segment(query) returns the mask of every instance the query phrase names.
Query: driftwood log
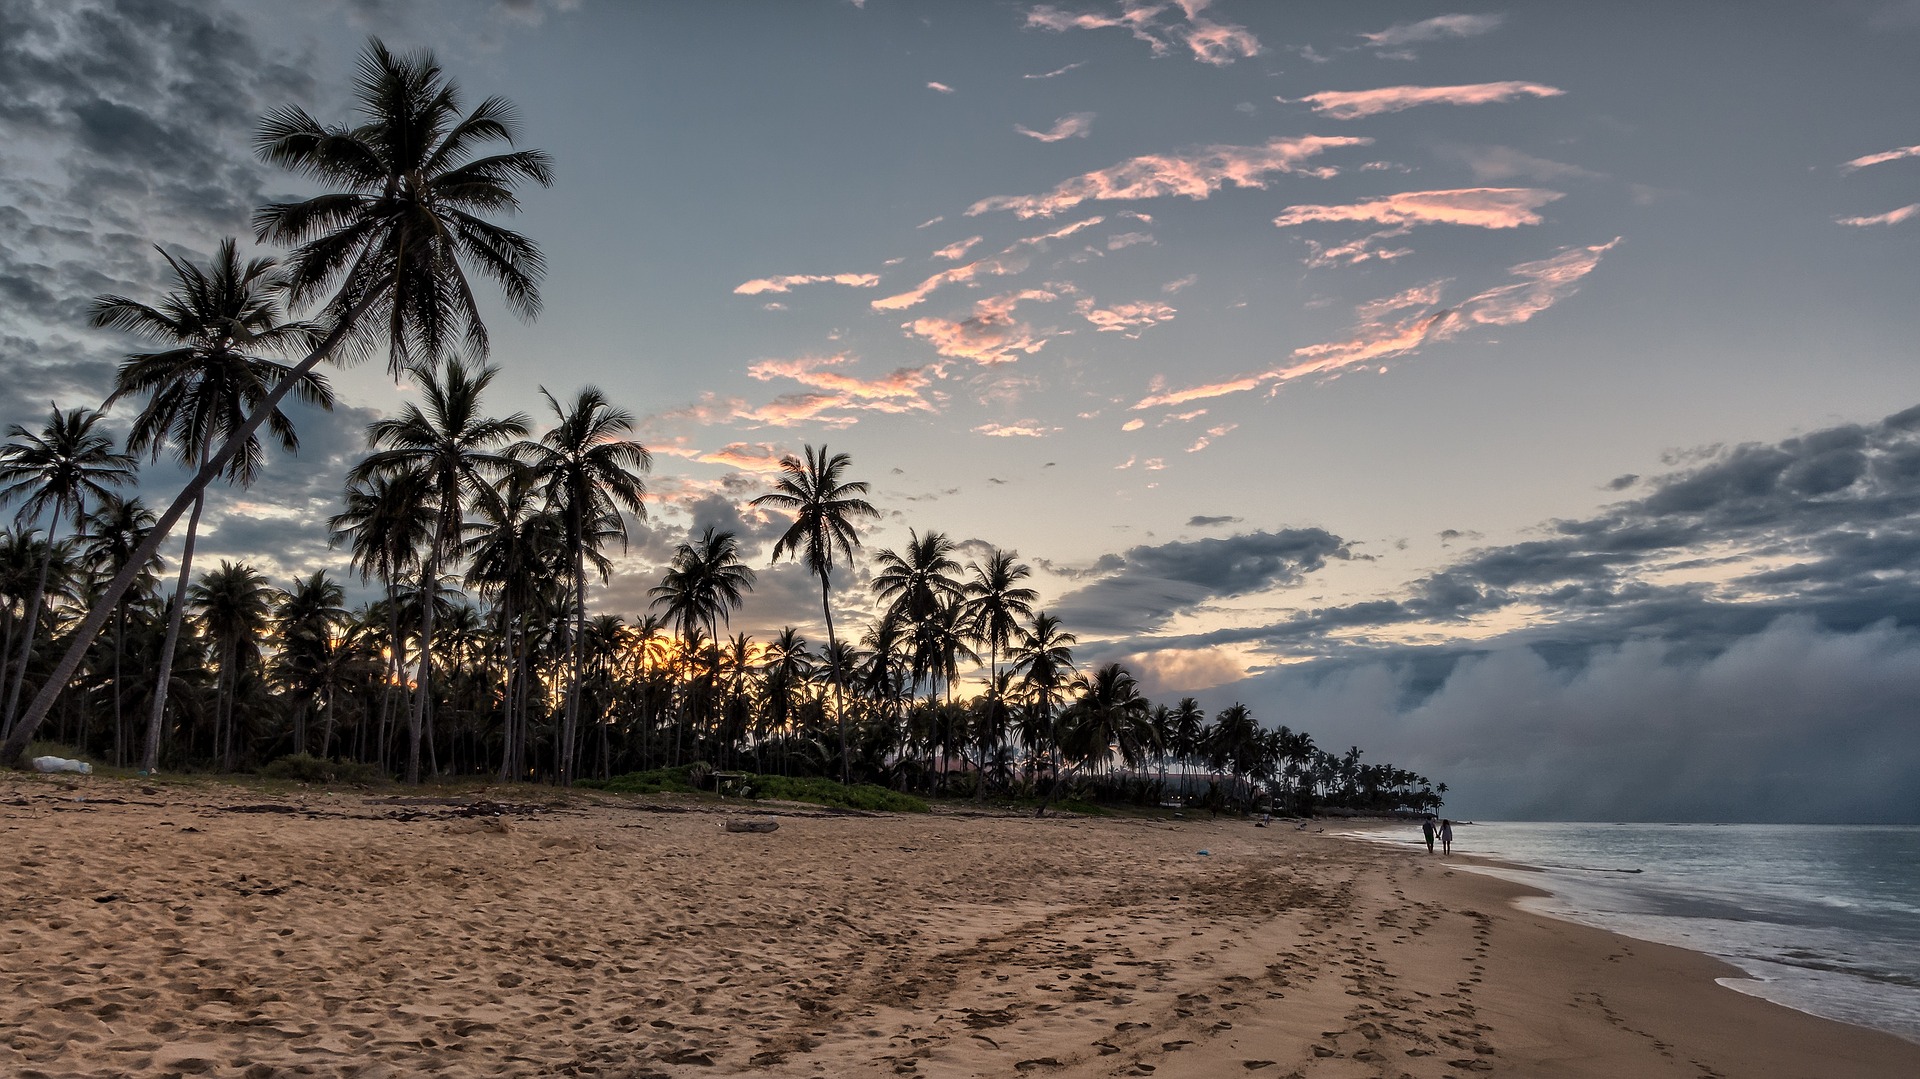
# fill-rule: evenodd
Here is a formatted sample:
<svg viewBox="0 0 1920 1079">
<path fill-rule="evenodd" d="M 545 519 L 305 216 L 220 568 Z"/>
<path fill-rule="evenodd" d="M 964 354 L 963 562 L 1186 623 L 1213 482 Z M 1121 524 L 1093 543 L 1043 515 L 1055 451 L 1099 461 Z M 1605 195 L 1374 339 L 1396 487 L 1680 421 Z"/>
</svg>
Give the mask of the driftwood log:
<svg viewBox="0 0 1920 1079">
<path fill-rule="evenodd" d="M 725 821 L 723 826 L 726 831 L 740 833 L 771 833 L 779 827 L 778 821 L 769 819 L 764 820 L 752 819 L 730 819 Z"/>
</svg>

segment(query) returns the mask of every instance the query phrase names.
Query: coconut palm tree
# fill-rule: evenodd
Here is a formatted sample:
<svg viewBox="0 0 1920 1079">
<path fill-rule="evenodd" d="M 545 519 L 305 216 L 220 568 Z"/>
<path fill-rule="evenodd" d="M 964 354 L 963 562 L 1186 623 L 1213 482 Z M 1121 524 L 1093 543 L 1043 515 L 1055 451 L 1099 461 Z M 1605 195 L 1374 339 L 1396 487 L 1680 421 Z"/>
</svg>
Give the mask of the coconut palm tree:
<svg viewBox="0 0 1920 1079">
<path fill-rule="evenodd" d="M 153 527 L 154 516 L 138 498 L 124 499 L 111 495 L 87 518 L 85 559 L 102 578 L 110 579 L 130 560 Z M 125 630 L 128 605 L 123 603 L 115 610 L 113 647 L 114 723 L 113 758 L 116 766 L 124 765 L 128 746 L 124 719 L 122 663 L 125 652 Z M 159 559 L 156 555 L 148 564 L 149 571 L 159 568 Z"/>
<path fill-rule="evenodd" d="M 587 386 L 566 406 L 543 388 L 541 392 L 555 415 L 557 424 L 536 443 L 522 443 L 521 450 L 555 514 L 560 518 L 573 569 L 574 617 L 571 671 L 558 758 L 560 783 L 572 784 L 583 657 L 581 649 L 585 620 L 588 551 L 617 536 L 624 547 L 628 538 L 622 510 L 644 520 L 645 485 L 640 476 L 651 468 L 651 453 L 638 442 L 627 437 L 636 426 L 633 413 L 612 405 L 598 387 Z"/>
<path fill-rule="evenodd" d="M 44 516 L 48 522 L 48 540 L 37 583 L 26 606 L 25 634 L 6 695 L 6 728 L 17 736 L 16 713 L 38 629 L 39 617 L 61 522 L 71 522 L 74 532 L 81 530 L 88 504 L 104 500 L 114 488 L 134 481 L 135 459 L 115 450 L 110 437 L 96 430 L 104 413 L 83 408 L 64 411 L 53 405 L 46 425 L 34 432 L 16 423 L 8 428 L 8 443 L 0 449 L 0 506 L 19 502 L 15 520 L 19 527 Z M 54 677 L 72 677 L 72 668 Z"/>
<path fill-rule="evenodd" d="M 989 645 L 989 685 L 997 683 L 998 669 L 997 660 L 1019 629 L 1019 619 L 1032 617 L 1038 592 L 1019 583 L 1031 576 L 1031 567 L 1017 561 L 1017 553 L 996 548 L 991 550 L 985 563 L 970 562 L 967 568 L 972 577 L 964 587 L 967 603 L 967 617 L 974 638 Z"/>
<path fill-rule="evenodd" d="M 820 579 L 822 608 L 828 635 L 828 656 L 839 655 L 829 599 L 831 574 L 836 554 L 851 565 L 853 550 L 860 545 L 855 519 L 879 517 L 879 512 L 864 499 L 869 487 L 864 481 L 845 481 L 842 477 L 852 462 L 848 454 L 830 454 L 824 443 L 817 451 L 810 444 L 804 447 L 805 461 L 788 454 L 780 461 L 783 474 L 773 491 L 751 500 L 751 507 L 770 506 L 791 511 L 795 520 L 775 543 L 770 560 L 777 563 L 785 554 L 803 562 Z M 845 730 L 844 704 L 840 697 L 843 672 L 830 666 L 827 674 L 833 687 L 840 745 L 842 783 L 850 783 L 850 753 Z"/>
<path fill-rule="evenodd" d="M 350 544 L 351 562 L 364 582 L 378 577 L 384 586 L 386 601 L 380 606 L 387 620 L 387 673 L 384 681 L 376 758 L 385 766 L 386 734 L 394 694 L 405 684 L 406 643 L 400 627 L 401 609 L 399 599 L 401 584 L 420 564 L 421 554 L 430 541 L 436 524 L 433 508 L 424 493 L 425 477 L 415 474 L 374 475 L 346 487 L 343 511 L 329 520 L 329 538 L 331 545 Z"/>
<path fill-rule="evenodd" d="M 311 348 L 318 336 L 310 323 L 287 321 L 282 304 L 286 283 L 273 259 L 257 258 L 241 264 L 234 239 L 227 238 L 204 268 L 161 253 L 175 277 L 175 287 L 155 307 L 118 295 L 100 295 L 91 306 L 91 324 L 121 330 L 164 345 L 162 351 L 131 354 L 121 363 L 107 407 L 127 395 L 145 397 L 127 438 L 128 451 L 158 460 L 171 447 L 173 457 L 188 470 L 205 464 L 219 445 L 234 437 L 254 412 L 264 411 L 266 427 L 285 452 L 297 453 L 298 437 L 291 419 L 276 405 L 263 405 L 290 371 L 289 365 L 268 357 Z M 146 769 L 157 768 L 157 746 L 185 604 L 174 604 L 161 653 L 149 718 Z M 247 487 L 255 480 L 265 457 L 257 432 L 240 436 L 221 474 L 227 482 Z M 205 486 L 194 494 L 174 591 L 183 596 L 190 580 L 197 533 L 205 502 Z M 329 410 L 334 401 L 325 377 L 312 370 L 295 380 L 293 391 L 305 402 Z"/>
<path fill-rule="evenodd" d="M 495 605 L 506 672 L 502 712 L 503 717 L 501 781 L 526 774 L 526 736 L 525 707 L 530 697 L 528 685 L 530 627 L 559 606 L 553 585 L 562 575 L 558 568 L 565 562 L 562 522 L 538 499 L 538 489 L 531 471 L 516 468 L 497 484 L 497 498 L 481 500 L 463 554 L 469 566 L 466 583 Z"/>
<path fill-rule="evenodd" d="M 223 560 L 219 569 L 204 575 L 189 591 L 189 602 L 198 610 L 203 627 L 218 649 L 218 680 L 216 684 L 216 712 L 215 747 L 223 771 L 232 767 L 234 735 L 233 703 L 238 690 L 242 669 L 258 657 L 258 638 L 269 628 L 273 607 L 274 591 L 264 575 L 252 567 Z"/>
<path fill-rule="evenodd" d="M 1061 694 L 1075 672 L 1071 648 L 1078 640 L 1074 634 L 1064 631 L 1058 618 L 1041 611 L 1033 614 L 1028 625 L 1020 630 L 1011 659 L 1010 671 L 1020 678 L 1033 714 L 1031 726 L 1044 734 L 1044 742 L 1030 742 L 1028 749 L 1042 749 L 1049 757 L 1056 779 L 1036 814 L 1044 817 L 1047 802 L 1058 788 L 1061 768 L 1060 741 L 1056 709 Z"/>
<path fill-rule="evenodd" d="M 408 403 L 397 416 L 379 419 L 368 427 L 368 442 L 373 451 L 348 474 L 348 483 L 364 483 L 375 477 L 413 476 L 420 480 L 412 489 L 425 500 L 433 515 L 434 526 L 420 560 L 422 588 L 436 589 L 445 559 L 457 558 L 467 504 L 497 499 L 493 480 L 519 466 L 505 451 L 528 433 L 528 419 L 522 412 L 500 419 L 485 416 L 480 399 L 499 370 L 490 366 L 474 367 L 450 355 L 438 370 L 415 369 L 426 407 Z M 419 783 L 421 738 L 432 689 L 433 640 L 437 603 L 422 603 L 419 660 L 410 712 L 407 782 Z"/>
<path fill-rule="evenodd" d="M 305 578 L 296 579 L 278 598 L 274 628 L 277 632 L 278 646 L 275 665 L 284 682 L 295 695 L 293 741 L 294 753 L 306 753 L 308 748 L 306 717 L 313 706 L 322 703 L 318 675 L 326 670 L 338 634 L 343 630 L 348 618 L 343 587 L 328 578 L 322 569 Z"/>
<path fill-rule="evenodd" d="M 476 357 L 486 352 L 487 334 L 471 284 L 474 273 L 496 281 L 512 313 L 530 320 L 539 311 L 543 259 L 535 243 L 483 217 L 518 210 L 517 184 L 551 184 L 551 159 L 536 149 L 479 155 L 493 144 L 513 142 L 517 122 L 510 102 L 491 96 L 463 116 L 460 93 L 427 50 L 397 56 L 376 38 L 364 50 L 352 91 L 360 115 L 357 123 L 325 125 L 295 106 L 281 107 L 264 120 L 255 142 L 259 155 L 329 189 L 304 201 L 269 205 L 255 214 L 256 239 L 297 245 L 286 265 L 291 300 L 297 304 L 326 295 L 321 318 L 327 332 L 198 471 L 157 522 L 153 536 L 101 594 L 75 631 L 68 650 L 0 750 L 0 765 L 13 765 L 139 571 L 180 518 L 291 391 L 324 359 L 365 356 L 384 340 L 391 371 L 398 376 L 416 357 L 437 358 L 458 340 Z"/>
<path fill-rule="evenodd" d="M 1147 726 L 1149 703 L 1140 693 L 1135 678 L 1119 663 L 1109 663 L 1086 675 L 1076 677 L 1071 688 L 1078 696 L 1071 707 L 1062 740 L 1065 756 L 1076 761 L 1076 768 L 1096 767 L 1108 762 L 1116 749 L 1126 759 L 1135 759 L 1150 738 Z"/>
</svg>

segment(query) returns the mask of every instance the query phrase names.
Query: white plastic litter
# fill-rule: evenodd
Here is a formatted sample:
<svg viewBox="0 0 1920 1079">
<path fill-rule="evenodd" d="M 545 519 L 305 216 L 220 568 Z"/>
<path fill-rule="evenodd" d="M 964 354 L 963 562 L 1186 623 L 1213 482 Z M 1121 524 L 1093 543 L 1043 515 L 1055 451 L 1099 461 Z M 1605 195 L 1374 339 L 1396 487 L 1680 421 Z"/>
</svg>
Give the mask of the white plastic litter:
<svg viewBox="0 0 1920 1079">
<path fill-rule="evenodd" d="M 74 773 L 91 775 L 93 770 L 91 765 L 87 762 L 53 756 L 40 756 L 32 759 L 31 764 L 36 772 L 45 773 Z"/>
</svg>

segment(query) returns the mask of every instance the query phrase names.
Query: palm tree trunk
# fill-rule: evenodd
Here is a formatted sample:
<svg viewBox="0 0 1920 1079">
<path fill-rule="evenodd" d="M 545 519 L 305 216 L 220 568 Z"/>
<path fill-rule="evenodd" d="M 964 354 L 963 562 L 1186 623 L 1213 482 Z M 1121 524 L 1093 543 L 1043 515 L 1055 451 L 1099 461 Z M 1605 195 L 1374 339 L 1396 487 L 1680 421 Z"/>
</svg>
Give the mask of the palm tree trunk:
<svg viewBox="0 0 1920 1079">
<path fill-rule="evenodd" d="M 189 506 L 198 503 L 207 488 L 287 396 L 334 349 L 368 307 L 386 293 L 386 285 L 373 288 L 342 316 L 317 347 L 282 378 L 242 425 L 231 433 L 221 449 L 203 464 L 194 477 L 157 520 L 153 529 L 107 586 L 75 630 L 68 649 L 0 747 L 0 767 L 17 767 L 28 743 L 79 666 L 111 614 Z"/>
<path fill-rule="evenodd" d="M 421 598 L 423 609 L 421 624 L 422 639 L 414 693 L 409 720 L 409 750 L 407 780 L 408 784 L 418 784 L 421 779 L 421 744 L 426 718 L 426 705 L 431 688 L 432 652 L 437 585 L 438 549 L 430 552 L 422 571 Z"/>
<path fill-rule="evenodd" d="M 573 639 L 571 643 L 570 686 L 564 714 L 559 779 L 561 786 L 571 786 L 574 778 L 575 748 L 578 719 L 578 710 L 584 653 L 583 644 L 586 603 L 586 591 L 584 565 L 584 541 L 578 538 L 580 533 L 576 507 L 575 548 L 575 610 Z"/>
<path fill-rule="evenodd" d="M 823 613 L 829 640 L 829 678 L 833 687 L 841 755 L 843 785 L 850 785 L 850 751 L 847 736 L 838 665 L 837 641 L 828 598 L 829 590 L 829 574 L 824 568 L 820 574 Z"/>
<path fill-rule="evenodd" d="M 27 609 L 26 632 L 20 651 L 17 673 L 9 689 L 6 706 L 7 729 L 10 734 L 14 732 L 19 700 L 25 680 L 37 635 L 39 615 L 50 573 L 51 564 L 55 551 L 55 542 L 61 507 L 57 505 L 49 528 L 46 553 L 43 557 L 39 575 Z"/>
<path fill-rule="evenodd" d="M 149 773 L 157 772 L 160 746 L 164 731 L 164 716 L 173 665 L 183 617 L 199 523 L 205 497 L 195 499 L 185 536 L 185 541 L 166 633 L 164 640 L 148 724 L 147 743 L 142 768 Z"/>
<path fill-rule="evenodd" d="M 116 615 L 114 654 L 114 762 L 116 767 L 124 767 L 126 758 L 126 732 L 123 713 L 122 684 L 122 660 L 124 649 L 125 609 L 121 606 Z"/>
</svg>

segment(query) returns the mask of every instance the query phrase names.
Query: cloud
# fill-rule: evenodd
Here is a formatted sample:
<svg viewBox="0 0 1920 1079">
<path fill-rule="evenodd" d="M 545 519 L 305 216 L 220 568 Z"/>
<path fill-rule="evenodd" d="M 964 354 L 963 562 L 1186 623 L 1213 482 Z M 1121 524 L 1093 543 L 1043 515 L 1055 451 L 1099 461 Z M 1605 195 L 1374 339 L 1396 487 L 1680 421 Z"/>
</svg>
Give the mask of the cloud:
<svg viewBox="0 0 1920 1079">
<path fill-rule="evenodd" d="M 1076 137 L 1084 138 L 1090 134 L 1092 120 L 1096 117 L 1093 112 L 1079 112 L 1062 117 L 1056 121 L 1050 129 L 1044 132 L 1036 131 L 1017 124 L 1015 129 L 1018 133 L 1043 142 L 1050 143 Z"/>
<path fill-rule="evenodd" d="M 1103 560 L 1111 568 L 1089 583 L 1061 598 L 1052 611 L 1077 632 L 1135 632 L 1156 627 L 1176 616 L 1219 599 L 1241 596 L 1298 583 L 1304 575 L 1321 570 L 1329 559 L 1343 560 L 1352 556 L 1346 541 L 1321 529 L 1288 529 L 1276 532 L 1257 531 L 1227 538 L 1176 541 L 1154 546 L 1137 546 Z"/>
<path fill-rule="evenodd" d="M 1107 251 L 1115 251 L 1141 244 L 1152 245 L 1156 243 L 1152 233 L 1140 232 L 1128 232 L 1111 235 L 1107 240 Z"/>
<path fill-rule="evenodd" d="M 1303 346 L 1292 351 L 1292 362 L 1263 371 L 1170 391 L 1158 386 L 1130 408 L 1135 411 L 1177 405 L 1253 390 L 1313 375 L 1334 374 L 1355 366 L 1413 353 L 1429 342 L 1448 340 L 1479 327 L 1515 325 L 1526 321 L 1574 293 L 1579 283 L 1620 241 L 1618 237 L 1604 244 L 1570 248 L 1550 258 L 1518 264 L 1508 269 L 1509 275 L 1520 280 L 1481 291 L 1450 307 L 1440 307 L 1442 291 L 1439 283 L 1413 289 L 1362 305 L 1356 311 L 1359 321 L 1352 336 L 1344 340 Z"/>
<path fill-rule="evenodd" d="M 1573 165 L 1536 157 L 1506 146 L 1464 146 L 1449 144 L 1436 149 L 1441 157 L 1465 165 L 1479 182 L 1498 182 L 1516 179 L 1551 181 L 1570 179 L 1594 180 L 1605 178 L 1606 174 Z"/>
<path fill-rule="evenodd" d="M 956 261 L 964 256 L 976 245 L 982 241 L 983 237 L 976 235 L 969 238 L 952 243 L 935 251 L 933 257 L 946 260 Z"/>
<path fill-rule="evenodd" d="M 972 428 L 975 432 L 991 437 L 1007 438 L 1011 437 L 1040 438 L 1059 432 L 1061 428 L 1044 426 L 1033 420 L 1024 420 L 1011 424 L 988 423 Z"/>
<path fill-rule="evenodd" d="M 1844 217 L 1836 219 L 1839 224 L 1856 227 L 1885 226 L 1903 223 L 1920 213 L 1920 203 L 1907 205 L 1882 214 L 1868 216 Z"/>
<path fill-rule="evenodd" d="M 740 398 L 706 393 L 696 403 L 649 418 L 649 430 L 663 424 L 687 422 L 702 426 L 733 423 L 769 427 L 789 427 L 808 424 L 839 430 L 856 424 L 861 413 L 901 414 L 938 411 L 927 391 L 934 376 L 925 368 L 900 368 L 878 378 L 866 379 L 845 372 L 854 359 L 843 354 L 833 356 L 761 360 L 748 367 L 748 375 L 762 381 L 788 380 L 800 383 L 806 391 L 785 393 L 759 405 Z"/>
<path fill-rule="evenodd" d="M 985 365 L 1010 363 L 1039 351 L 1049 337 L 1014 318 L 1014 309 L 1022 302 L 1049 302 L 1058 298 L 1055 293 L 1045 290 L 1027 289 L 982 299 L 975 304 L 969 317 L 958 321 L 936 317 L 923 317 L 902 325 L 908 334 L 929 341 L 939 355 Z"/>
<path fill-rule="evenodd" d="M 1045 73 L 1037 74 L 1023 74 L 1022 79 L 1051 79 L 1067 73 L 1086 65 L 1084 61 L 1072 63 Z"/>
<path fill-rule="evenodd" d="M 1139 430 L 1145 426 L 1145 421 L 1138 418 L 1134 418 L 1125 422 L 1121 427 L 1122 431 L 1129 432 Z"/>
<path fill-rule="evenodd" d="M 1242 518 L 1224 515 L 1216 516 L 1205 516 L 1197 515 L 1189 518 L 1186 524 L 1190 527 L 1214 527 L 1227 524 L 1241 523 Z"/>
<path fill-rule="evenodd" d="M 1435 224 L 1446 224 L 1492 229 L 1510 228 L 1541 223 L 1538 209 L 1565 196 L 1560 192 L 1535 188 L 1471 188 L 1461 189 L 1402 192 L 1344 205 L 1289 205 L 1273 222 L 1283 228 L 1314 222 L 1340 222 L 1357 221 L 1405 227 Z"/>
<path fill-rule="evenodd" d="M 1239 425 L 1235 423 L 1226 423 L 1210 428 L 1187 448 L 1186 452 L 1191 453 L 1199 452 L 1207 448 L 1214 440 L 1227 434 L 1236 429 Z"/>
<path fill-rule="evenodd" d="M 1172 4 L 1142 0 L 1121 0 L 1110 14 L 1095 12 L 1070 12 L 1046 3 L 1028 10 L 1026 26 L 1054 32 L 1116 28 L 1128 30 L 1134 38 L 1147 44 L 1155 56 L 1167 56 L 1175 45 L 1185 46 L 1195 60 L 1215 66 L 1224 66 L 1259 54 L 1263 50 L 1257 38 L 1242 26 L 1214 21 L 1205 14 L 1212 0 L 1174 0 Z M 1159 16 L 1177 7 L 1183 21 L 1161 21 Z"/>
<path fill-rule="evenodd" d="M 757 295 L 767 293 L 786 293 L 796 286 L 819 283 L 831 283 L 854 287 L 870 288 L 879 285 L 879 276 L 872 274 L 843 273 L 827 275 L 784 275 L 747 281 L 736 287 L 732 292 L 742 295 Z"/>
<path fill-rule="evenodd" d="M 1878 164 L 1920 156 L 1920 144 L 1867 155 L 1845 162 L 1841 167 L 1847 171 L 1852 171 Z"/>
<path fill-rule="evenodd" d="M 1309 104 L 1316 113 L 1338 120 L 1348 120 L 1395 112 L 1426 105 L 1475 105 L 1505 102 L 1525 97 L 1543 98 L 1563 95 L 1564 91 L 1544 84 L 1519 81 L 1500 81 L 1487 83 L 1446 86 L 1395 86 L 1359 91 L 1328 91 L 1311 94 L 1292 100 Z M 1286 104 L 1289 99 L 1277 98 Z"/>
<path fill-rule="evenodd" d="M 809 388 L 843 396 L 850 401 L 922 401 L 921 392 L 931 381 L 931 376 L 923 369 L 903 367 L 877 379 L 860 379 L 841 370 L 854 361 L 844 353 L 831 356 L 790 359 L 771 359 L 759 361 L 749 367 L 747 373 L 753 378 L 764 381 L 782 378 L 796 381 Z"/>
<path fill-rule="evenodd" d="M 1119 332 L 1136 339 L 1142 330 L 1174 318 L 1177 310 L 1169 305 L 1155 301 L 1141 301 L 1117 304 L 1108 308 L 1097 308 L 1091 296 L 1076 301 L 1075 309 L 1101 332 Z"/>
<path fill-rule="evenodd" d="M 1504 16 L 1499 14 L 1449 14 L 1409 23 L 1397 23 L 1381 31 L 1360 34 L 1361 38 L 1373 46 L 1383 48 L 1394 48 L 1440 40 L 1482 35 L 1497 29 L 1504 22 Z"/>
<path fill-rule="evenodd" d="M 1098 225 L 1106 219 L 1097 215 L 1043 234 L 1017 240 L 997 254 L 934 274 L 909 291 L 873 300 L 870 305 L 874 310 L 901 310 L 921 303 L 936 290 L 948 284 L 974 284 L 982 277 L 1007 276 L 1021 273 L 1030 267 L 1032 255 L 1048 251 L 1050 242 Z"/>
<path fill-rule="evenodd" d="M 955 92 L 954 88 L 946 84 L 935 81 L 929 81 L 926 85 L 927 88 L 942 94 L 951 94 Z"/>
<path fill-rule="evenodd" d="M 1132 200 L 1176 196 L 1202 201 L 1228 184 L 1243 188 L 1264 188 L 1269 177 L 1278 174 L 1304 174 L 1325 177 L 1335 173 L 1330 167 L 1308 168 L 1306 163 L 1328 150 L 1370 144 L 1367 138 L 1306 136 L 1292 138 L 1276 137 L 1259 146 L 1214 145 L 1177 153 L 1144 155 L 1064 181 L 1044 195 L 994 196 L 974 203 L 966 213 L 973 215 L 1009 209 L 1022 218 L 1055 215 L 1091 200 Z"/>
</svg>

